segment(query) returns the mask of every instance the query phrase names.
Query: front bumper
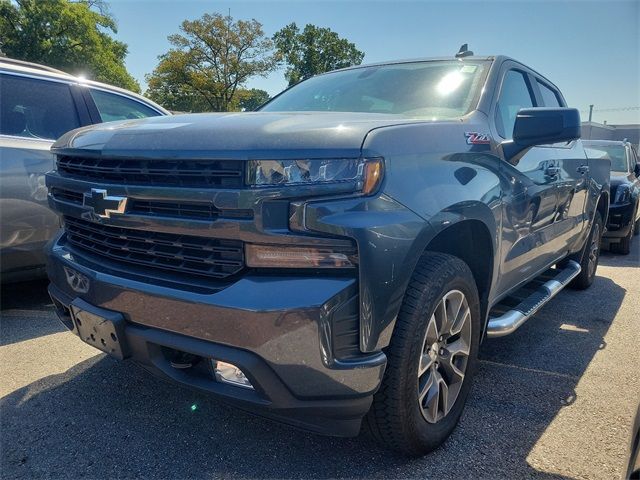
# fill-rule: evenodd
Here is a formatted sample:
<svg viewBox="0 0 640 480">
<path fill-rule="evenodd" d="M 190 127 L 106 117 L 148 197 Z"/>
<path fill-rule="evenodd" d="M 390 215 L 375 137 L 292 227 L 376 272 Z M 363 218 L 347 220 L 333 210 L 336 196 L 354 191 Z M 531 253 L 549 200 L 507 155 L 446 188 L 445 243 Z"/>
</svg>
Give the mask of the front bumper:
<svg viewBox="0 0 640 480">
<path fill-rule="evenodd" d="M 634 220 L 634 206 L 631 202 L 627 204 L 617 205 L 614 204 L 610 206 L 607 224 L 607 228 L 603 236 L 604 240 L 611 239 L 619 239 L 628 235 Z"/>
<path fill-rule="evenodd" d="M 346 322 L 354 313 L 357 320 L 357 280 L 345 277 L 317 277 L 248 275 L 222 291 L 207 294 L 169 288 L 112 275 L 83 258 L 79 258 L 65 246 L 63 233 L 47 247 L 47 269 L 51 281 L 50 292 L 62 321 L 72 331 L 78 333 L 67 309 L 76 297 L 98 308 L 122 313 L 126 322 L 125 333 L 130 358 L 158 375 L 190 387 L 213 393 L 241 408 L 322 434 L 346 436 L 357 434 L 384 372 L 387 357 L 382 353 L 352 354 L 345 358 L 336 356 L 337 324 Z M 218 382 L 200 371 L 174 369 L 164 353 L 167 349 L 190 353 L 206 359 L 222 360 L 239 366 L 251 381 L 256 390 L 249 390 Z M 84 275 L 90 281 L 86 293 L 76 293 L 68 282 L 66 268 Z"/>
</svg>

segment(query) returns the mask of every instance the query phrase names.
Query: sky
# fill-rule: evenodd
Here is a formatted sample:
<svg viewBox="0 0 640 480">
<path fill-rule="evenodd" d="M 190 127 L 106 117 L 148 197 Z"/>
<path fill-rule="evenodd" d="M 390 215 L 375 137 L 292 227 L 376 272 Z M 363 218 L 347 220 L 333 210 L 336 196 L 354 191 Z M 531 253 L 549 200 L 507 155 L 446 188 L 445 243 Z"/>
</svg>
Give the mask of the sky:
<svg viewBox="0 0 640 480">
<path fill-rule="evenodd" d="M 356 45 L 365 55 L 364 64 L 396 59 L 454 55 L 464 42 L 478 55 L 508 55 L 538 71 L 558 86 L 570 106 L 578 108 L 584 121 L 588 119 L 589 104 L 594 104 L 593 121 L 611 123 L 640 123 L 640 0 L 622 1 L 610 0 L 588 1 L 577 0 L 557 1 L 405 1 L 345 0 L 341 1 L 303 0 L 292 1 L 194 0 L 109 0 L 110 8 L 119 26 L 116 38 L 128 44 L 129 52 L 126 62 L 129 72 L 146 88 L 144 78 L 158 63 L 157 57 L 169 49 L 168 35 L 179 32 L 180 23 L 186 19 L 192 20 L 206 13 L 229 13 L 236 19 L 255 19 L 262 23 L 266 34 L 271 35 L 287 24 L 295 22 L 301 27 L 308 23 L 330 28 Z M 261 88 L 274 95 L 286 87 L 283 70 L 279 70 L 264 78 L 254 78 L 246 85 L 250 88 Z"/>
</svg>

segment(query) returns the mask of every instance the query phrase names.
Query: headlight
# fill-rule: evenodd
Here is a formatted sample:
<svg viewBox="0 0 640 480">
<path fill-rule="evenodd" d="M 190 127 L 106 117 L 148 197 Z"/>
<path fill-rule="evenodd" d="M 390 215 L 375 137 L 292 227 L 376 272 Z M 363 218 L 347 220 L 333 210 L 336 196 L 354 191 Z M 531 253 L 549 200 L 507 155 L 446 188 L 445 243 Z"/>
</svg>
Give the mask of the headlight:
<svg viewBox="0 0 640 480">
<path fill-rule="evenodd" d="M 383 169 L 382 159 L 315 159 L 293 160 L 252 160 L 248 162 L 248 184 L 255 187 L 319 184 L 346 183 L 353 183 L 355 191 L 361 191 L 366 194 L 374 192 L 382 179 Z"/>
<path fill-rule="evenodd" d="M 626 185 L 620 185 L 616 190 L 615 200 L 614 203 L 619 204 L 627 203 L 630 201 L 631 193 L 630 188 Z"/>
</svg>

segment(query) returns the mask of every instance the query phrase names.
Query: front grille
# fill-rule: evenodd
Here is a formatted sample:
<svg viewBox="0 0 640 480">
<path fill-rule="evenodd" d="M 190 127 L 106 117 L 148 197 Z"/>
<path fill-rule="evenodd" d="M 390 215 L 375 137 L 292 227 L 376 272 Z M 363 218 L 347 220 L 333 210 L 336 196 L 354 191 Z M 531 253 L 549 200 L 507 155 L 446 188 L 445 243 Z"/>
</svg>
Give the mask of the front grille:
<svg viewBox="0 0 640 480">
<path fill-rule="evenodd" d="M 73 191 L 56 188 L 52 188 L 50 191 L 51 195 L 57 200 L 59 200 L 67 202 L 81 205 L 83 202 L 83 193 Z"/>
<path fill-rule="evenodd" d="M 189 187 L 241 188 L 244 183 L 244 162 L 233 160 L 124 159 L 79 157 L 60 155 L 57 159 L 57 170 L 61 175 L 78 179 L 130 185 L 143 185 Z"/>
<path fill-rule="evenodd" d="M 64 217 L 65 229 L 68 241 L 72 246 L 88 253 L 124 263 L 137 265 L 145 268 L 162 270 L 177 273 L 195 274 L 207 277 L 220 279 L 228 277 L 241 271 L 244 267 L 243 241 L 235 240 L 226 240 L 157 232 L 151 232 L 104 225 L 70 217 Z"/>
<path fill-rule="evenodd" d="M 215 220 L 220 217 L 226 218 L 247 219 L 253 218 L 253 211 L 245 209 L 226 209 L 222 210 L 218 209 L 211 204 L 185 202 L 185 203 L 150 201 L 133 199 L 127 212 L 136 215 L 156 216 L 208 220 Z"/>
<path fill-rule="evenodd" d="M 219 218 L 232 219 L 253 219 L 253 210 L 249 209 L 218 209 L 210 203 L 200 202 L 171 202 L 151 200 L 143 200 L 132 198 L 127 203 L 126 213 L 134 215 L 177 218 L 187 220 L 201 220 L 214 221 Z M 61 201 L 78 205 L 83 205 L 83 194 L 78 192 L 55 187 L 51 189 L 51 194 L 55 200 Z"/>
</svg>

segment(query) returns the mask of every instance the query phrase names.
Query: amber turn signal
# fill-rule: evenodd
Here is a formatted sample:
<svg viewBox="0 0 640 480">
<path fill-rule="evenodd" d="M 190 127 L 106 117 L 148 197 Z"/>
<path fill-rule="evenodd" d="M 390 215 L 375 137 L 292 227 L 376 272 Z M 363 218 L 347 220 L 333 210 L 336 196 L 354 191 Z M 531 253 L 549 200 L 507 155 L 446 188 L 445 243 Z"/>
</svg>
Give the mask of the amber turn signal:
<svg viewBox="0 0 640 480">
<path fill-rule="evenodd" d="M 378 158 L 376 159 L 368 159 L 364 165 L 362 192 L 367 195 L 375 192 L 380 184 L 383 176 L 383 160 Z"/>
</svg>

